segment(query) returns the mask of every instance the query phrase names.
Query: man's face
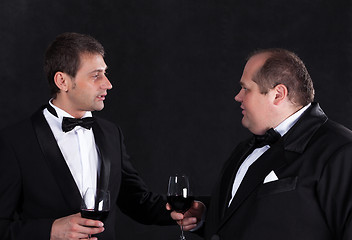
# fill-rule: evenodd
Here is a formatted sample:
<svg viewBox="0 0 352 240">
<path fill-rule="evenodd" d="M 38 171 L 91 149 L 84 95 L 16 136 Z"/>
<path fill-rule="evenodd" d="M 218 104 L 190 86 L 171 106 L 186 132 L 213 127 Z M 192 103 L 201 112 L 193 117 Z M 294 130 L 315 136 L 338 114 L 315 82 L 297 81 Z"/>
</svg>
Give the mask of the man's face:
<svg viewBox="0 0 352 240">
<path fill-rule="evenodd" d="M 81 54 L 81 63 L 76 75 L 76 76 L 69 81 L 68 95 L 68 102 L 71 114 L 78 115 L 83 115 L 87 111 L 101 111 L 104 107 L 104 101 L 107 94 L 107 90 L 113 88 L 110 82 L 106 76 L 106 71 L 107 67 L 102 56 L 98 54 Z"/>
<path fill-rule="evenodd" d="M 272 95 L 272 91 L 266 94 L 261 94 L 259 87 L 252 79 L 256 72 L 261 68 L 265 61 L 268 55 L 261 53 L 263 54 L 256 55 L 249 59 L 244 69 L 243 74 L 240 81 L 241 89 L 239 93 L 235 96 L 235 100 L 241 103 L 242 112 L 243 116 L 242 121 L 243 126 L 249 129 L 253 133 L 259 135 L 263 134 L 270 128 L 271 122 L 270 110 Z"/>
</svg>

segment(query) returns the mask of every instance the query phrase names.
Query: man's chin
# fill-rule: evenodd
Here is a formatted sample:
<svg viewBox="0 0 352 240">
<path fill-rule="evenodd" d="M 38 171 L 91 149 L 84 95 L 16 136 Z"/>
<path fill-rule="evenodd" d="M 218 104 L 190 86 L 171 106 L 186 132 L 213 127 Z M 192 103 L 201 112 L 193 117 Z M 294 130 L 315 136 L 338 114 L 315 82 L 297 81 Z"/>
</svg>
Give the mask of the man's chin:
<svg viewBox="0 0 352 240">
<path fill-rule="evenodd" d="M 90 111 L 99 111 L 103 110 L 104 106 L 104 105 L 100 106 L 96 106 Z"/>
<path fill-rule="evenodd" d="M 241 122 L 243 127 L 248 128 L 249 124 L 248 125 L 248 121 L 246 121 L 245 117 L 243 117 Z"/>
</svg>

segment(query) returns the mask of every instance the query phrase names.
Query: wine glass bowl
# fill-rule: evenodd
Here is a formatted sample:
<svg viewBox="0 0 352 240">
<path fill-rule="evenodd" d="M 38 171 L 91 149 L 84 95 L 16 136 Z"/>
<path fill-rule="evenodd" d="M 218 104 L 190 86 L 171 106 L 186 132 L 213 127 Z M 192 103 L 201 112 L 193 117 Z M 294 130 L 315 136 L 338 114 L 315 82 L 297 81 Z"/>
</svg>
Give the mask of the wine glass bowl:
<svg viewBox="0 0 352 240">
<path fill-rule="evenodd" d="M 81 206 L 81 214 L 83 218 L 85 218 L 102 221 L 103 222 L 105 221 L 109 214 L 110 208 L 110 195 L 109 191 L 102 190 L 100 189 L 88 188 L 83 196 Z"/>
<path fill-rule="evenodd" d="M 193 204 L 194 198 L 190 190 L 189 181 L 187 176 L 184 175 L 180 176 L 176 175 L 174 176 L 170 176 L 169 179 L 167 196 L 167 200 L 173 211 L 179 212 L 183 214 L 189 210 Z M 183 226 L 181 221 L 181 234 L 180 238 L 181 240 L 185 240 L 186 239 L 183 232 Z"/>
</svg>

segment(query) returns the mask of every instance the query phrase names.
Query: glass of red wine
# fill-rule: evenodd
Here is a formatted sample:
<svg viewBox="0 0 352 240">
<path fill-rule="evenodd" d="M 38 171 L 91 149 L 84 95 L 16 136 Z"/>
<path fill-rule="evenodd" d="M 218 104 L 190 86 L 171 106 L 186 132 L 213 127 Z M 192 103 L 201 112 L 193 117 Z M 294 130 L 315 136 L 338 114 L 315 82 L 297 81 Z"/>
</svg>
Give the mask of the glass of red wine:
<svg viewBox="0 0 352 240">
<path fill-rule="evenodd" d="M 180 176 L 178 175 L 174 175 L 176 176 L 170 176 L 169 179 L 167 196 L 167 200 L 171 207 L 173 211 L 179 212 L 183 214 L 188 211 L 191 207 L 194 200 L 194 198 L 190 190 L 188 177 L 184 175 Z M 182 221 L 181 224 L 181 231 L 180 240 L 186 240 L 185 236 L 184 235 Z"/>
<path fill-rule="evenodd" d="M 103 222 L 106 220 L 109 214 L 110 208 L 110 195 L 109 191 L 105 190 L 98 189 L 92 188 L 88 188 L 84 194 L 82 199 L 81 208 L 81 215 L 84 219 L 85 218 L 102 221 Z M 89 238 L 91 237 L 90 235 Z"/>
</svg>

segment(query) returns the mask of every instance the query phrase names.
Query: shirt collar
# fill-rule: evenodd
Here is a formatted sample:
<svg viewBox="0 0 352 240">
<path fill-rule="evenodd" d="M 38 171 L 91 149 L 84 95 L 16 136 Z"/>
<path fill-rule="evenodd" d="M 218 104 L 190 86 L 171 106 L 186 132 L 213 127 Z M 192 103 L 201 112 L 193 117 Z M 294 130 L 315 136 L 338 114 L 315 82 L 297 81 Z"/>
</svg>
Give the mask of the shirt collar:
<svg viewBox="0 0 352 240">
<path fill-rule="evenodd" d="M 275 128 L 273 129 L 276 130 L 282 136 L 287 133 L 290 129 L 298 120 L 301 116 L 311 105 L 311 103 L 309 103 L 309 104 L 305 106 L 286 119 L 282 122 Z"/>
<path fill-rule="evenodd" d="M 63 117 L 67 117 L 74 118 L 74 117 L 65 111 L 58 107 L 53 104 L 52 103 L 52 99 L 49 100 L 49 105 L 53 107 L 55 110 L 57 114 L 57 119 L 61 124 Z M 81 118 L 86 117 L 92 117 L 92 115 L 91 111 L 86 111 L 83 117 Z"/>
</svg>

